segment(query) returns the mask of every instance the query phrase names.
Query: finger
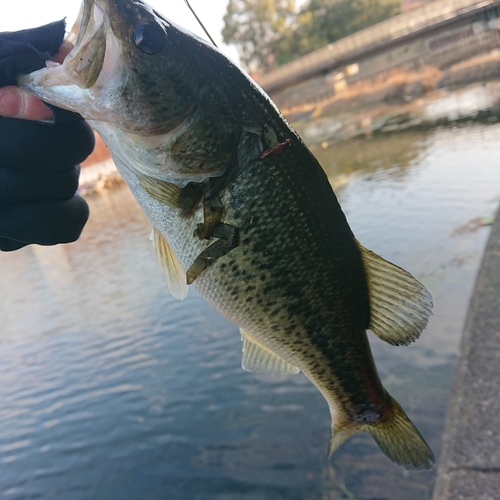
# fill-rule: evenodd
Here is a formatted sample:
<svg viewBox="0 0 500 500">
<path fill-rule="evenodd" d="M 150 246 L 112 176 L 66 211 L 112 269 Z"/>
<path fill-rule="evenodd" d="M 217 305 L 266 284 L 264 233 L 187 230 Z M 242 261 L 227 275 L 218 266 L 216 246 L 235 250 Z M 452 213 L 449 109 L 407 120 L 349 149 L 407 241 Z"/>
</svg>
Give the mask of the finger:
<svg viewBox="0 0 500 500">
<path fill-rule="evenodd" d="M 12 205 L 26 203 L 32 203 L 40 201 L 48 201 L 67 200 L 73 197 L 78 187 L 78 181 L 80 168 L 76 166 L 61 171 L 41 173 L 31 173 L 16 171 L 5 168 L 0 168 L 0 206 Z"/>
<path fill-rule="evenodd" d="M 76 241 L 79 237 L 88 218 L 89 212 L 87 203 L 80 196 L 75 195 L 72 199 L 60 202 L 49 202 L 3 207 L 0 211 L 0 239 L 2 238 L 30 244 L 51 245 Z"/>
<path fill-rule="evenodd" d="M 65 32 L 65 20 L 61 20 L 36 28 L 12 32 L 6 32 L 0 33 L 0 39 L 12 41 L 13 42 L 32 46 L 39 52 L 51 54 L 55 54 L 64 38 Z"/>
<path fill-rule="evenodd" d="M 41 101 L 37 98 L 24 92 L 15 86 L 7 86 L 0 89 L 0 116 L 11 118 L 16 118 L 34 121 L 37 120 L 50 121 L 54 119 L 53 112 Z"/>
<path fill-rule="evenodd" d="M 57 53 L 64 38 L 65 28 L 65 22 L 63 20 L 58 22 L 38 28 L 18 31 L 16 32 L 6 32 L 0 33 L 0 57 L 1 61 L 0 70 L 0 88 L 9 85 L 16 85 L 18 76 L 22 74 L 26 74 L 44 67 L 47 60 Z"/>
<path fill-rule="evenodd" d="M 64 170 L 83 161 L 93 150 L 95 143 L 95 137 L 88 124 L 80 118 L 76 121 L 52 125 L 41 124 L 36 122 L 0 117 L 0 145 L 1 157 L 0 168 L 8 168 L 18 171 L 44 172 Z"/>
<path fill-rule="evenodd" d="M 24 247 L 28 245 L 29 244 L 25 242 L 21 242 L 13 240 L 6 238 L 1 238 L 0 236 L 0 251 L 7 252 L 14 251 Z"/>
</svg>

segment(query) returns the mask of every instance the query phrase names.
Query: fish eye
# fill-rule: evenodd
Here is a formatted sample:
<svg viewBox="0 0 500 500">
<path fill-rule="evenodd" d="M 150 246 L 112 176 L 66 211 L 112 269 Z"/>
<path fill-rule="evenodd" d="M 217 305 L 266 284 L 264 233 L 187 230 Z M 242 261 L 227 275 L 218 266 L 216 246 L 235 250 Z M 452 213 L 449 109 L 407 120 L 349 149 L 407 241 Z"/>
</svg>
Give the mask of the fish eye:
<svg viewBox="0 0 500 500">
<path fill-rule="evenodd" d="M 149 55 L 153 55 L 162 51 L 165 46 L 167 35 L 163 29 L 157 23 L 140 22 L 135 28 L 133 34 L 133 39 L 136 46 L 143 52 Z"/>
</svg>

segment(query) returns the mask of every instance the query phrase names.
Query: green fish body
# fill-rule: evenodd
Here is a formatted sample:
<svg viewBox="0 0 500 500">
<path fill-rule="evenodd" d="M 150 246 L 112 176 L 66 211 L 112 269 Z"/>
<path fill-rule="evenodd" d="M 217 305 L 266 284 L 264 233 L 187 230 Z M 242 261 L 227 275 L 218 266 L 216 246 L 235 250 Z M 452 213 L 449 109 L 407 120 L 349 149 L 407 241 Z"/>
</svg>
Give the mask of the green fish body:
<svg viewBox="0 0 500 500">
<path fill-rule="evenodd" d="M 243 368 L 257 372 L 304 373 L 327 399 L 332 419 L 331 453 L 355 432 L 369 432 L 392 461 L 408 469 L 426 469 L 433 465 L 434 455 L 397 402 L 385 391 L 376 370 L 366 333 L 367 328 L 392 345 L 406 345 L 416 340 L 425 327 L 432 308 L 431 296 L 410 274 L 362 247 L 353 235 L 322 168 L 266 95 L 242 72 L 213 47 L 171 23 L 140 0 L 85 0 L 79 37 L 75 47 L 62 66 L 49 67 L 22 78 L 19 85 L 48 102 L 81 113 L 104 138 L 119 169 L 154 228 L 154 239 L 158 261 L 174 296 L 184 298 L 191 283 L 220 313 L 240 327 L 243 344 Z"/>
</svg>

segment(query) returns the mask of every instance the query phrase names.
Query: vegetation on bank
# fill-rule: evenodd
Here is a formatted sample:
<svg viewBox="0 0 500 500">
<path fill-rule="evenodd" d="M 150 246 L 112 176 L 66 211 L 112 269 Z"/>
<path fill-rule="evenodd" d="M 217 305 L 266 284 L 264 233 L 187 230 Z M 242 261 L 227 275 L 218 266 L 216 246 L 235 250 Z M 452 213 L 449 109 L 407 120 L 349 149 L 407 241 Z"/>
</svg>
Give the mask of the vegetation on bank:
<svg viewBox="0 0 500 500">
<path fill-rule="evenodd" d="M 302 2 L 298 0 L 229 0 L 222 33 L 225 43 L 236 45 L 242 63 L 249 71 L 267 71 L 317 49 L 400 13 L 400 0 L 306 0 Z"/>
</svg>

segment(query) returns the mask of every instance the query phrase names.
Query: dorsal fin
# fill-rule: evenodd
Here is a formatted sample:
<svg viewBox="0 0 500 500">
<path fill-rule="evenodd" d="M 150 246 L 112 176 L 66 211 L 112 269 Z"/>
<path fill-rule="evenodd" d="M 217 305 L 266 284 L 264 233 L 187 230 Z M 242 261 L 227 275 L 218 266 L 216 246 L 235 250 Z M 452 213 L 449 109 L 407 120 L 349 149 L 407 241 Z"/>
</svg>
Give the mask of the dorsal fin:
<svg viewBox="0 0 500 500">
<path fill-rule="evenodd" d="M 381 339 L 392 345 L 408 345 L 416 340 L 427 324 L 428 318 L 432 313 L 432 297 L 425 287 L 409 273 L 401 268 L 387 261 L 371 251 L 365 248 L 358 243 L 364 264 L 368 282 L 371 311 L 371 317 L 369 329 Z"/>
<path fill-rule="evenodd" d="M 187 296 L 188 288 L 186 274 L 176 256 L 168 243 L 158 231 L 154 228 L 152 237 L 156 253 L 158 264 L 165 277 L 169 290 L 173 296 L 181 300 Z"/>
<path fill-rule="evenodd" d="M 243 345 L 242 368 L 245 370 L 255 372 L 266 372 L 292 374 L 300 373 L 300 369 L 284 360 L 258 341 L 250 334 L 243 329 L 240 329 Z"/>
</svg>

